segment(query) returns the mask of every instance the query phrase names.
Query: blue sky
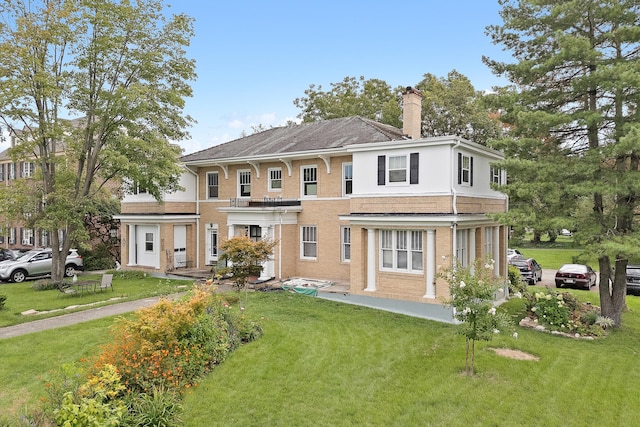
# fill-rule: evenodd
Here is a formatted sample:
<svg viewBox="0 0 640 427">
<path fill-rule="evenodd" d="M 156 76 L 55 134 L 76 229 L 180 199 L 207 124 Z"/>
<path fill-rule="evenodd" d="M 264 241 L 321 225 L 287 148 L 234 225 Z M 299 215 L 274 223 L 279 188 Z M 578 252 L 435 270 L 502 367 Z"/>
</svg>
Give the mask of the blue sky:
<svg viewBox="0 0 640 427">
<path fill-rule="evenodd" d="M 192 83 L 193 97 L 188 99 L 185 112 L 198 121 L 190 130 L 192 139 L 178 142 L 187 154 L 240 137 L 242 132 L 252 133 L 251 127 L 261 124 L 267 127 L 282 125 L 300 113 L 293 103 L 312 84 L 329 91 L 331 83 L 339 82 L 348 76 L 382 79 L 392 87 L 416 85 L 427 72 L 444 78 L 453 68 L 468 77 L 478 91 L 507 83 L 493 75 L 481 60 L 483 55 L 505 60 L 510 58 L 483 33 L 487 25 L 500 23 L 498 0 L 400 0 L 392 1 L 370 0 L 166 0 L 170 12 L 187 14 L 195 19 L 195 34 L 187 55 L 196 60 L 198 79 Z"/>
<path fill-rule="evenodd" d="M 292 104 L 295 98 L 304 96 L 304 92 L 312 83 L 328 90 L 331 83 L 340 81 L 347 76 L 382 79 L 393 87 L 415 85 L 427 72 L 443 78 L 453 68 L 468 77 L 478 91 L 507 83 L 493 74 L 481 61 L 482 55 L 507 61 L 509 57 L 484 34 L 487 25 L 500 23 L 498 0 L 398 0 L 394 1 L 326 0 L 319 1 L 259 0 L 168 0 L 174 13 L 182 12 L 195 18 L 195 35 L 187 54 L 196 60 L 198 79 L 193 84 L 194 96 L 187 101 L 186 112 L 198 121 L 191 129 L 192 139 L 180 143 L 187 154 L 240 137 L 243 130 L 250 134 L 252 126 L 262 124 L 267 127 L 282 125 L 289 119 L 293 119 L 301 112 Z"/>
</svg>

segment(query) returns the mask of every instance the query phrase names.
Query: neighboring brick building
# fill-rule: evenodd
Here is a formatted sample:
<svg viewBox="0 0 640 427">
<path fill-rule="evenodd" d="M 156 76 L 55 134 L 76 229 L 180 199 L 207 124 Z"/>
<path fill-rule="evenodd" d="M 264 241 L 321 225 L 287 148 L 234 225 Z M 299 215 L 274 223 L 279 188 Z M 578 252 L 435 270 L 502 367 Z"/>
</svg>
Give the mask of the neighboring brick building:
<svg viewBox="0 0 640 427">
<path fill-rule="evenodd" d="M 420 138 L 421 94 L 409 87 L 404 96 L 405 120 L 403 131 L 359 116 L 272 129 L 181 157 L 185 168 L 181 184 L 185 191 L 168 194 L 161 204 L 146 194 L 126 195 L 121 202 L 122 264 L 127 267 L 162 272 L 185 266 L 201 267 L 217 264 L 219 243 L 230 237 L 245 234 L 252 238 L 278 241 L 273 258 L 264 265 L 263 277 L 283 279 L 298 277 L 323 279 L 348 283 L 350 295 L 392 301 L 439 304 L 448 293 L 447 283 L 437 277 L 439 268 L 450 265 L 454 257 L 469 266 L 476 258 L 490 257 L 496 261 L 495 274 L 506 275 L 506 229 L 485 214 L 507 211 L 507 197 L 491 188 L 491 182 L 499 183 L 505 179 L 505 173 L 490 164 L 503 158 L 501 153 L 457 137 Z"/>
<path fill-rule="evenodd" d="M 26 250 L 49 247 L 51 240 L 48 232 L 41 229 L 28 227 L 22 221 L 9 218 L 0 211 L 0 247 L 15 250 Z M 89 246 L 94 247 L 99 244 L 104 243 L 114 257 L 114 261 L 120 258 L 119 253 L 119 223 L 106 220 L 99 215 L 91 215 L 87 213 L 85 217 L 85 224 L 90 235 Z M 32 180 L 37 176 L 36 171 L 40 166 L 35 156 L 27 157 L 15 163 L 9 155 L 9 148 L 0 152 L 0 186 L 10 187 L 20 180 Z M 112 180 L 103 185 L 111 194 L 114 200 L 118 200 L 120 195 L 120 182 Z M 18 130 L 13 130 L 9 135 L 11 149 L 21 143 L 20 138 L 28 134 Z M 65 145 L 57 142 L 54 155 L 65 158 Z M 72 126 L 78 125 L 83 119 L 68 120 Z M 30 184 L 37 184 L 33 180 Z"/>
</svg>

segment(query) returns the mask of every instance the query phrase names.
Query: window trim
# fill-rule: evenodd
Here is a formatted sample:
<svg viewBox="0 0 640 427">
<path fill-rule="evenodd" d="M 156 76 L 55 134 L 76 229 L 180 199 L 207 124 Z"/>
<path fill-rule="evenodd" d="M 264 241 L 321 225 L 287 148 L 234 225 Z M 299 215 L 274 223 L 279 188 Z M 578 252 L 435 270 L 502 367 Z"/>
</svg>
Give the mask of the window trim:
<svg viewBox="0 0 640 427">
<path fill-rule="evenodd" d="M 251 169 L 239 169 L 237 172 L 237 181 L 238 185 L 237 192 L 239 198 L 251 198 Z M 248 185 L 249 189 L 248 194 L 243 195 L 242 185 Z M 242 177 L 248 177 L 248 183 L 242 184 Z"/>
<path fill-rule="evenodd" d="M 381 229 L 379 232 L 379 267 L 380 271 L 391 272 L 396 272 L 410 274 L 424 274 L 425 265 L 424 260 L 425 253 L 424 252 L 424 234 L 423 230 L 409 229 Z M 414 255 L 419 254 L 420 264 L 419 268 L 415 268 L 414 263 Z M 385 266 L 385 254 L 391 255 L 391 266 Z M 407 267 L 398 267 L 401 261 L 405 262 Z M 400 256 L 401 252 L 405 254 L 403 261 Z"/>
<path fill-rule="evenodd" d="M 351 226 L 341 226 L 340 228 L 341 262 L 350 263 L 351 257 L 350 258 L 351 248 Z"/>
<path fill-rule="evenodd" d="M 491 167 L 490 165 L 490 182 L 497 185 L 501 185 L 503 184 L 502 179 L 503 176 L 501 168 L 492 165 Z"/>
<path fill-rule="evenodd" d="M 144 252 L 147 253 L 154 253 L 155 243 L 155 236 L 153 232 L 145 232 L 144 244 L 145 244 Z M 148 238 L 151 237 L 150 239 Z"/>
<path fill-rule="evenodd" d="M 304 260 L 317 260 L 318 256 L 318 230 L 317 226 L 313 225 L 300 225 L 300 258 Z M 312 256 L 306 255 L 305 246 L 306 244 L 313 245 L 314 249 L 315 255 Z M 311 231 L 313 230 L 313 235 L 311 236 L 307 233 L 305 233 L 306 230 Z M 308 237 L 312 237 L 314 240 L 304 240 Z"/>
<path fill-rule="evenodd" d="M 343 197 L 347 197 L 353 194 L 353 162 L 342 162 L 342 193 Z M 350 190 L 352 191 L 347 191 L 347 183 L 350 183 Z M 349 168 L 350 176 L 348 176 L 347 172 L 347 168 Z"/>
<path fill-rule="evenodd" d="M 206 173 L 206 187 L 207 191 L 206 198 L 209 199 L 219 199 L 219 171 L 211 171 Z M 210 177 L 215 177 L 215 184 L 211 183 Z M 215 195 L 211 196 L 211 190 L 215 187 Z"/>
<path fill-rule="evenodd" d="M 389 185 L 395 185 L 406 184 L 408 175 L 407 171 L 408 169 L 407 154 L 401 155 L 392 155 L 388 156 L 387 161 L 387 171 L 386 175 Z M 402 159 L 404 164 L 400 167 L 394 167 L 392 170 L 392 161 L 396 159 Z M 403 179 L 399 180 L 395 177 L 392 181 L 392 172 L 396 173 L 403 172 Z"/>
<path fill-rule="evenodd" d="M 272 168 L 268 168 L 268 191 L 273 192 L 281 192 L 282 190 L 283 179 L 282 178 L 282 168 L 280 167 L 276 167 Z M 278 188 L 273 187 L 273 183 L 278 180 L 280 183 L 280 187 Z M 279 172 L 279 178 L 273 178 L 272 173 L 273 172 Z"/>
<path fill-rule="evenodd" d="M 317 164 L 315 165 L 302 165 L 300 168 L 300 180 L 301 184 L 300 185 L 301 197 L 306 198 L 314 198 L 318 196 L 318 189 L 319 185 L 318 176 L 318 168 Z M 315 180 L 311 180 L 307 181 L 305 175 L 306 170 L 315 170 Z M 307 184 L 312 187 L 315 182 L 315 194 L 307 194 Z"/>
<path fill-rule="evenodd" d="M 469 249 L 468 245 L 469 239 L 469 229 L 457 229 L 455 239 L 456 237 L 456 251 L 455 258 L 459 263 L 461 267 L 469 267 L 469 262 L 468 253 Z"/>
<path fill-rule="evenodd" d="M 391 186 L 399 186 L 419 184 L 419 152 L 414 152 L 410 153 L 389 155 L 379 155 L 377 161 L 378 168 L 377 175 L 378 186 L 390 185 Z M 403 181 L 391 181 L 390 176 L 392 169 L 390 169 L 390 158 L 399 158 L 401 157 L 405 157 L 405 168 L 404 166 L 405 175 Z M 393 169 L 394 171 L 400 169 Z"/>
<path fill-rule="evenodd" d="M 468 155 L 460 152 L 458 154 L 458 185 L 473 187 L 473 156 Z M 465 162 L 468 158 L 468 164 L 465 168 Z M 466 177 L 464 176 L 466 171 Z"/>
</svg>

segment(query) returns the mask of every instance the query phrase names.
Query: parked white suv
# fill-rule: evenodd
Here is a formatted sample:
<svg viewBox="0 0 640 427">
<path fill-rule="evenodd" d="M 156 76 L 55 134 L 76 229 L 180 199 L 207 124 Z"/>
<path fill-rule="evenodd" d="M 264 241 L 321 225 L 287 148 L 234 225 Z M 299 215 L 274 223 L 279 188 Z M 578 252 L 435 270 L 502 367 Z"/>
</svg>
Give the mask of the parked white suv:
<svg viewBox="0 0 640 427">
<path fill-rule="evenodd" d="M 0 262 L 0 280 L 16 282 L 22 282 L 28 278 L 50 275 L 52 266 L 52 251 L 49 247 L 44 249 L 36 249 L 28 251 L 18 257 L 17 259 Z M 76 249 L 71 249 L 66 259 L 64 274 L 67 277 L 73 276 L 77 270 L 83 270 L 83 261 L 81 256 Z"/>
</svg>

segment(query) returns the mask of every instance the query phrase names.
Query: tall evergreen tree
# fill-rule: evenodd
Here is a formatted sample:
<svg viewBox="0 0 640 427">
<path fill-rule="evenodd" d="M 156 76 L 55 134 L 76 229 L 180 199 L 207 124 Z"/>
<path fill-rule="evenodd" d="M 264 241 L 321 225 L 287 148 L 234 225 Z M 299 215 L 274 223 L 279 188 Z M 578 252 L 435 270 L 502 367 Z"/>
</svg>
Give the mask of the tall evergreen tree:
<svg viewBox="0 0 640 427">
<path fill-rule="evenodd" d="M 503 119 L 513 127 L 512 151 L 518 153 L 504 163 L 516 184 L 531 178 L 521 173 L 537 168 L 540 172 L 535 184 L 558 189 L 566 208 L 552 211 L 559 222 L 571 220 L 579 224 L 577 238 L 589 251 L 598 256 L 600 276 L 600 302 L 603 315 L 610 317 L 619 325 L 625 304 L 626 286 L 626 267 L 629 259 L 640 256 L 640 236 L 636 217 L 640 191 L 640 124 L 638 120 L 638 102 L 640 98 L 640 4 L 633 0 L 500 0 L 502 24 L 486 28 L 493 41 L 511 52 L 517 62 L 505 63 L 485 58 L 485 62 L 496 73 L 509 79 L 514 86 L 498 95 L 504 111 Z M 587 200 L 591 209 L 580 209 Z"/>
</svg>

